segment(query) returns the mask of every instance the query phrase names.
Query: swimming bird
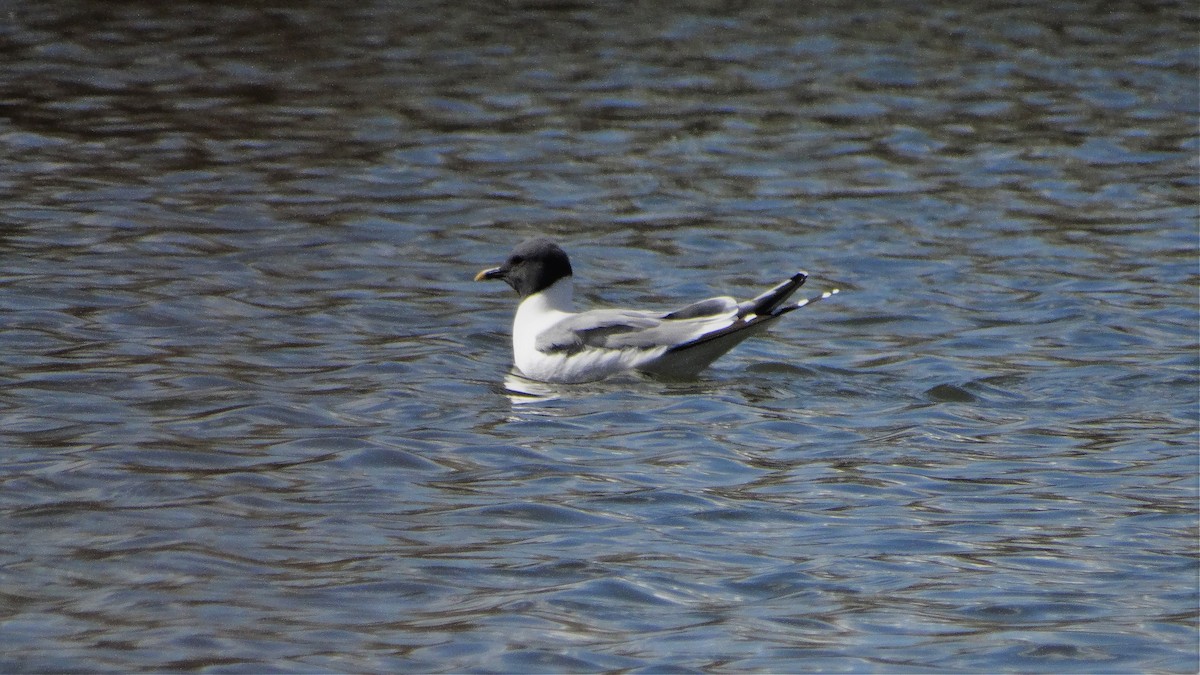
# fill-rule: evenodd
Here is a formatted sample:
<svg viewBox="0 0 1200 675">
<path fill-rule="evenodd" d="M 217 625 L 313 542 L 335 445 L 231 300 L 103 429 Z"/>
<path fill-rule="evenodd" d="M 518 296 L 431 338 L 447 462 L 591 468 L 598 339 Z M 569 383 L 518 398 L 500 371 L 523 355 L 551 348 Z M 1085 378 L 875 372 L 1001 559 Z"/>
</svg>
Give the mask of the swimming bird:
<svg viewBox="0 0 1200 675">
<path fill-rule="evenodd" d="M 672 377 L 691 377 L 745 339 L 760 332 L 784 314 L 839 292 L 835 289 L 816 297 L 787 305 L 788 298 L 807 280 L 806 272 L 799 272 L 757 297 L 740 303 L 730 296 L 712 297 L 666 313 L 631 309 L 599 309 L 576 313 L 573 304 L 573 271 L 568 255 L 555 243 L 547 238 L 535 238 L 519 244 L 502 265 L 480 271 L 474 280 L 503 280 L 517 292 L 520 301 L 513 321 L 512 338 L 515 367 L 528 379 L 554 383 L 577 383 L 599 380 L 627 370 Z"/>
</svg>

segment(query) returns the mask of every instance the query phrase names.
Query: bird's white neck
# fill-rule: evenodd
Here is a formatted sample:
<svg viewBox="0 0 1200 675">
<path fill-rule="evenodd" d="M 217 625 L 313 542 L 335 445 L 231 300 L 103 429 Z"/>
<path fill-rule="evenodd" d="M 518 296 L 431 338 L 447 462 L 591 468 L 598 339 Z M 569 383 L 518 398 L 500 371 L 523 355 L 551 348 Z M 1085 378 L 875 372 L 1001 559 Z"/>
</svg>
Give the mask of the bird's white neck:
<svg viewBox="0 0 1200 675">
<path fill-rule="evenodd" d="M 538 314 L 558 312 L 574 312 L 573 295 L 573 278 L 568 276 L 560 279 L 547 288 L 529 296 L 520 303 L 518 313 L 524 312 L 532 314 Z"/>
<path fill-rule="evenodd" d="M 513 331 L 513 340 L 514 354 L 518 368 L 528 373 L 529 364 L 524 362 L 526 356 L 536 353 L 537 335 L 544 330 L 573 312 L 573 285 L 571 277 L 564 277 L 545 289 L 527 297 L 520 303 L 514 316 Z"/>
</svg>

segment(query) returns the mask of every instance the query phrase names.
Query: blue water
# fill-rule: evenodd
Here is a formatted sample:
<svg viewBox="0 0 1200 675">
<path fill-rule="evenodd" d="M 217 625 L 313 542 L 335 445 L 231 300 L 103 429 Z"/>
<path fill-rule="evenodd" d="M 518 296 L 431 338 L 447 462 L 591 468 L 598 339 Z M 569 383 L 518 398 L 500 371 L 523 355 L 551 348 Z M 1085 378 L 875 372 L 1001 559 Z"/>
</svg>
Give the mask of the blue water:
<svg viewBox="0 0 1200 675">
<path fill-rule="evenodd" d="M 16 4 L 0 18 L 0 534 L 0 671 L 15 672 L 211 671 L 216 672 L 1193 672 L 1197 671 L 1200 268 L 1197 11 L 1184 5 L 937 5 L 904 10 L 851 3 L 769 3 L 737 9 L 704 2 L 613 7 L 533 2 L 475 9 L 447 3 L 276 6 L 199 3 L 83 3 Z M 505 286 L 470 281 L 531 234 L 552 235 L 573 255 L 581 305 L 671 307 L 714 294 L 749 295 L 803 268 L 809 294 L 842 289 L 741 346 L 692 382 L 629 379 L 545 388 L 511 379 L 508 332 L 515 299 Z"/>
</svg>

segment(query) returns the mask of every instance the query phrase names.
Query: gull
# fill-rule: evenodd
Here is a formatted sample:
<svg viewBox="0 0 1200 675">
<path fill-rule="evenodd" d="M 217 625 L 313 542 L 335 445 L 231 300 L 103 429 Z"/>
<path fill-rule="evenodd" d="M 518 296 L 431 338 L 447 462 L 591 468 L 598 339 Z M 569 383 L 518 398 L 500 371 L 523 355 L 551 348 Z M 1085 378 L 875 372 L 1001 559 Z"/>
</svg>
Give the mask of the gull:
<svg viewBox="0 0 1200 675">
<path fill-rule="evenodd" d="M 511 330 L 515 366 L 525 378 L 548 383 L 578 383 L 600 380 L 619 373 L 633 371 L 667 377 L 691 377 L 747 338 L 759 333 L 784 314 L 839 292 L 835 289 L 816 297 L 789 304 L 786 300 L 806 281 L 807 273 L 799 272 L 757 297 L 740 303 L 729 295 L 705 299 L 668 312 L 627 309 L 599 309 L 575 313 L 573 299 L 573 272 L 568 255 L 550 239 L 534 238 L 518 245 L 502 265 L 480 271 L 474 280 L 503 280 L 517 292 L 520 300 Z"/>
</svg>

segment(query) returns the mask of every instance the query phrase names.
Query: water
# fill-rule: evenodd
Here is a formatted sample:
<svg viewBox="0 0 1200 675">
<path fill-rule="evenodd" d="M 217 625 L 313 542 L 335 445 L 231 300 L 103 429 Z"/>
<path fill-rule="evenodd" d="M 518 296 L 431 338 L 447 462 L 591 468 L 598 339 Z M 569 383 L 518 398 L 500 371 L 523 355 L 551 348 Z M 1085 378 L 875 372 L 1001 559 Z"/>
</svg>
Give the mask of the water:
<svg viewBox="0 0 1200 675">
<path fill-rule="evenodd" d="M 308 2 L 263 9 L 237 3 L 85 3 L 10 4 L 0 18 L 0 261 L 0 671 L 673 671 L 1196 672 L 1197 658 L 1197 12 L 1184 5 L 930 5 L 908 11 L 851 3 L 770 3 L 735 11 L 710 3 L 610 7 L 532 2 L 482 9 L 407 3 L 336 8 Z M 582 304 L 671 306 L 717 293 L 750 294 L 803 267 L 812 293 L 840 286 L 842 295 L 789 316 L 770 336 L 745 343 L 695 381 L 626 380 L 521 393 L 508 389 L 510 292 L 469 279 L 534 232 L 555 236 L 574 256 Z"/>
</svg>

